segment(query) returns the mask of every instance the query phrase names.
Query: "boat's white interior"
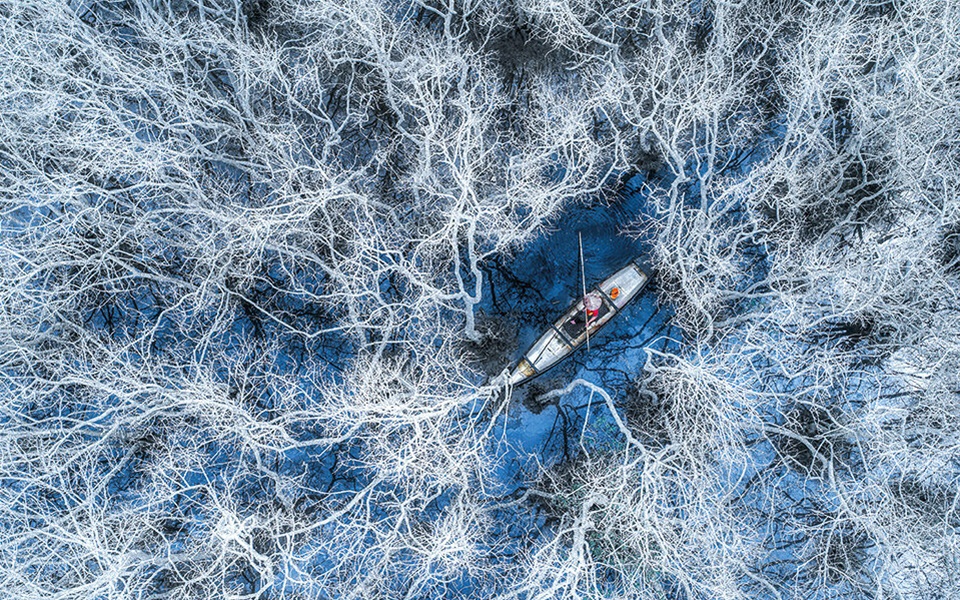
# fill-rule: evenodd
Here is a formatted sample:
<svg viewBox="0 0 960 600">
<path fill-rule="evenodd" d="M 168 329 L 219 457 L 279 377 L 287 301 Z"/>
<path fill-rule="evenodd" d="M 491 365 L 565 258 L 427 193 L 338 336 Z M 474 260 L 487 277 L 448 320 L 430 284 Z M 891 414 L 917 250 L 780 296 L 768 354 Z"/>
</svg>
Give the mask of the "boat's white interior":
<svg viewBox="0 0 960 600">
<path fill-rule="evenodd" d="M 631 300 L 646 282 L 648 276 L 632 263 L 614 274 L 600 285 L 600 289 L 611 299 L 618 310 Z M 614 300 L 612 292 L 614 288 L 619 288 L 619 293 Z"/>
<path fill-rule="evenodd" d="M 538 339 L 526 354 L 526 358 L 537 370 L 541 372 L 552 366 L 558 361 L 567 355 L 572 349 L 566 342 L 556 331 L 551 328 L 542 336 Z"/>
</svg>

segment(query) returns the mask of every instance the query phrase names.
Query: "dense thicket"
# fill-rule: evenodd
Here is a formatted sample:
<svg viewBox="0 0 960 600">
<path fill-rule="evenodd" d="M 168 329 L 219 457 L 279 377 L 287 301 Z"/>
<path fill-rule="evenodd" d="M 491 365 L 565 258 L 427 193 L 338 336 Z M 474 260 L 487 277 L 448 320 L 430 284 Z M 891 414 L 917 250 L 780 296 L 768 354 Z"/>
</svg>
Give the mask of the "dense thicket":
<svg viewBox="0 0 960 600">
<path fill-rule="evenodd" d="M 0 591 L 9 598 L 954 598 L 960 596 L 960 198 L 960 4 L 954 0 L 763 2 L 550 0 L 176 0 L 171 2 L 0 0 Z M 512 392 L 479 371 L 477 354 L 504 351 L 505 328 L 480 323 L 489 276 L 582 201 L 618 202 L 627 181 L 642 183 L 643 209 L 630 232 L 650 247 L 660 298 L 683 333 L 674 353 L 651 348 L 626 387 L 581 378 L 540 395 L 540 404 L 582 398 L 607 428 L 588 437 L 588 418 L 557 420 L 566 444 L 561 458 L 520 457 L 505 425 Z"/>
</svg>

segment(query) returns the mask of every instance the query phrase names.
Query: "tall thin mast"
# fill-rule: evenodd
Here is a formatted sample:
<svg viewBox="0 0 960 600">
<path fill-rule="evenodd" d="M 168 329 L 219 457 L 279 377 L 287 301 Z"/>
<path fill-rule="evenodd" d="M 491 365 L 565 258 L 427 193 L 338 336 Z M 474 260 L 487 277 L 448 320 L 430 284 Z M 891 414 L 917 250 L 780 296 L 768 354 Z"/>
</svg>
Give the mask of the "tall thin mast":
<svg viewBox="0 0 960 600">
<path fill-rule="evenodd" d="M 587 310 L 586 301 L 585 272 L 582 243 L 582 233 L 578 232 L 580 266 L 581 272 L 582 294 L 582 300 L 584 308 L 584 319 L 587 348 L 588 354 L 590 349 L 589 323 L 589 314 Z"/>
</svg>

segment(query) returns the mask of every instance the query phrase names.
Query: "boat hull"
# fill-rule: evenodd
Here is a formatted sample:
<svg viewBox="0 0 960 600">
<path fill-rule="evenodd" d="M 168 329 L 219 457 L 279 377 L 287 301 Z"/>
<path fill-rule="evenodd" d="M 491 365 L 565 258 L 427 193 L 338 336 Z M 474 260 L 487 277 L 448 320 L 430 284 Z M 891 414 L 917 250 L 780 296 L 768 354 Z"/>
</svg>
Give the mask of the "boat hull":
<svg viewBox="0 0 960 600">
<path fill-rule="evenodd" d="M 571 355 L 580 347 L 586 345 L 586 339 L 595 335 L 643 290 L 650 278 L 649 272 L 634 261 L 607 278 L 589 293 L 597 295 L 603 300 L 595 315 L 585 316 L 583 297 L 573 305 L 536 340 L 509 375 L 508 380 L 510 386 L 520 385 L 540 375 Z"/>
</svg>

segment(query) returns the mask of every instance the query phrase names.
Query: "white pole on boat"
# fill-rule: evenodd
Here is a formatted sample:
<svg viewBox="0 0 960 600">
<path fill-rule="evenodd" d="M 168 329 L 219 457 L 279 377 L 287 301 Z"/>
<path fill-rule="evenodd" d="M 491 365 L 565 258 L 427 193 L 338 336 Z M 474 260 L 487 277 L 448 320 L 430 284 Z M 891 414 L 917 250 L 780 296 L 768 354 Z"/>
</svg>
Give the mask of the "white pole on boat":
<svg viewBox="0 0 960 600">
<path fill-rule="evenodd" d="M 589 323 L 589 314 L 587 310 L 586 301 L 585 272 L 582 243 L 582 232 L 578 232 L 580 266 L 581 270 L 582 296 L 582 300 L 584 307 L 584 320 L 586 336 L 587 351 L 589 354 L 590 348 Z"/>
</svg>

